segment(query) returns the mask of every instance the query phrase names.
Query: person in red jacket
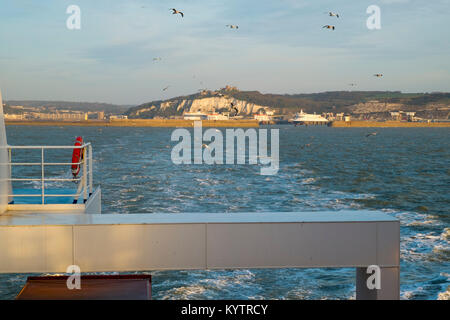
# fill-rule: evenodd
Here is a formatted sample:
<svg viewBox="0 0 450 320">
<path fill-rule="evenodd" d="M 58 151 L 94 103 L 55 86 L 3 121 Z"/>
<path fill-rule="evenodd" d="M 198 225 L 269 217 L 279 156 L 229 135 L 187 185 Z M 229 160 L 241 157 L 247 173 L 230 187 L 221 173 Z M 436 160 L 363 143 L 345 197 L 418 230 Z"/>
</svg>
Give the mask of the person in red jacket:
<svg viewBox="0 0 450 320">
<path fill-rule="evenodd" d="M 77 179 L 78 175 L 80 174 L 82 165 L 84 161 L 84 153 L 85 149 L 83 148 L 74 148 L 72 156 L 72 163 L 71 167 L 73 178 L 73 179 Z M 84 174 L 81 174 L 81 180 L 77 181 L 79 182 L 77 192 L 75 197 L 72 204 L 76 204 L 78 201 L 78 199 L 82 192 L 85 184 L 84 178 Z M 75 146 L 82 146 L 83 144 L 83 140 L 81 136 L 77 137 L 75 142 Z"/>
</svg>

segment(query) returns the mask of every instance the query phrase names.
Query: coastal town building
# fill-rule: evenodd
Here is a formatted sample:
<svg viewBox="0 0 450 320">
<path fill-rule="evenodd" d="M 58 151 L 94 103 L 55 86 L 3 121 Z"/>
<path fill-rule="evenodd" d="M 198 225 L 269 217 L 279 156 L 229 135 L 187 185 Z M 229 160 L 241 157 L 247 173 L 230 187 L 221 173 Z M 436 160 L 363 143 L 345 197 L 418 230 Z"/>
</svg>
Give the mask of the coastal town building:
<svg viewBox="0 0 450 320">
<path fill-rule="evenodd" d="M 272 117 L 266 114 L 255 114 L 254 117 L 254 119 L 260 122 L 264 122 L 267 123 L 271 121 L 272 119 Z"/>
<path fill-rule="evenodd" d="M 124 115 L 112 115 L 108 118 L 113 121 L 114 120 L 127 120 L 128 118 L 128 116 Z"/>
<path fill-rule="evenodd" d="M 7 120 L 24 120 L 24 115 L 22 114 L 4 114 L 4 119 Z"/>
<path fill-rule="evenodd" d="M 196 111 L 198 112 L 185 112 L 183 115 L 183 119 L 186 120 L 206 120 L 208 115 L 202 112 Z"/>
<path fill-rule="evenodd" d="M 390 112 L 391 117 L 395 120 L 400 121 L 404 120 L 409 121 L 416 121 L 415 116 L 416 112 L 408 112 L 398 111 L 396 112 Z"/>
<path fill-rule="evenodd" d="M 207 120 L 229 120 L 229 113 L 217 113 L 213 112 L 213 113 L 207 115 Z"/>
<path fill-rule="evenodd" d="M 12 114 L 5 114 L 5 120 L 43 120 L 66 121 L 71 121 L 75 120 L 78 121 L 83 120 L 87 120 L 89 114 L 82 112 L 53 113 L 35 112 L 22 112 L 24 113 Z"/>
</svg>

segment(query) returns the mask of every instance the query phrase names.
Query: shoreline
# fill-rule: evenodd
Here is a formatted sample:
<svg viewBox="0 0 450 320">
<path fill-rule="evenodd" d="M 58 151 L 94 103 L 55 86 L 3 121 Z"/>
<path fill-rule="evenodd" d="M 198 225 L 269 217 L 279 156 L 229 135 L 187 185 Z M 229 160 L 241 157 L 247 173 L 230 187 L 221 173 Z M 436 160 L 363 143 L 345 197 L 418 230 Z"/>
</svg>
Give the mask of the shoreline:
<svg viewBox="0 0 450 320">
<path fill-rule="evenodd" d="M 115 127 L 194 127 L 194 120 L 162 119 L 129 119 L 127 120 L 115 120 L 111 121 L 107 120 L 64 121 L 17 120 L 5 120 L 5 125 L 30 126 L 60 126 Z M 413 128 L 441 128 L 450 127 L 450 122 L 412 122 L 390 121 L 334 121 L 329 124 L 329 127 L 340 128 L 372 127 Z M 202 120 L 202 127 L 230 127 L 253 128 L 259 127 L 260 123 L 255 120 Z M 271 125 L 277 125 L 275 123 Z"/>
<path fill-rule="evenodd" d="M 431 123 L 423 122 L 412 122 L 390 121 L 382 121 L 384 122 L 378 121 L 335 121 L 330 124 L 330 127 L 342 128 L 359 127 L 386 127 L 407 128 L 418 127 L 427 128 L 439 128 L 450 127 L 450 122 L 429 122 Z"/>
<path fill-rule="evenodd" d="M 128 120 L 116 120 L 110 121 L 98 120 L 76 121 L 48 121 L 16 120 L 5 120 L 5 125 L 36 126 L 79 126 L 118 127 L 194 127 L 194 120 L 156 119 L 130 119 Z M 202 120 L 202 127 L 244 127 L 248 128 L 255 127 L 259 127 L 259 123 L 255 120 Z"/>
</svg>

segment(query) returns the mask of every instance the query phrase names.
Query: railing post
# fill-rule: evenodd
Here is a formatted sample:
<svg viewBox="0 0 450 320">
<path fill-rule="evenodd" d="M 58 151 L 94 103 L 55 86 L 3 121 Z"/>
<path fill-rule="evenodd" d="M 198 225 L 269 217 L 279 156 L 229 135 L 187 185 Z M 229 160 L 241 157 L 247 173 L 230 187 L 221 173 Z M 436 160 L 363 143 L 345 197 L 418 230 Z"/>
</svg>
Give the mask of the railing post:
<svg viewBox="0 0 450 320">
<path fill-rule="evenodd" d="M 14 201 L 14 200 L 11 177 L 12 177 L 12 148 L 8 147 L 8 158 L 9 168 L 8 179 L 9 177 L 8 186 L 8 203 L 13 203 Z"/>
<path fill-rule="evenodd" d="M 86 151 L 86 147 L 84 147 L 82 153 L 83 151 L 83 194 L 84 202 L 88 201 L 87 200 L 87 161 L 86 157 L 87 157 Z"/>
<path fill-rule="evenodd" d="M 45 182 L 44 178 L 45 174 L 44 167 L 44 147 L 42 147 L 41 150 L 41 175 L 42 193 L 42 204 L 45 204 L 45 190 L 44 192 L 45 186 Z"/>
<path fill-rule="evenodd" d="M 89 145 L 88 149 L 89 157 L 89 195 L 91 195 L 93 191 L 93 158 L 92 149 L 92 145 Z"/>
</svg>

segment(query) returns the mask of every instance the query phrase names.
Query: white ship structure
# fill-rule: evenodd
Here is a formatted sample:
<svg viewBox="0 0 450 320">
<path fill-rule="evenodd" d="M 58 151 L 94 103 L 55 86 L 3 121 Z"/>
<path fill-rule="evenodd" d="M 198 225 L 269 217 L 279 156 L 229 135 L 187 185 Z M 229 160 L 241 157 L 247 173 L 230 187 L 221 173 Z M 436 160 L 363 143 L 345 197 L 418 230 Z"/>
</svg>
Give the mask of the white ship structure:
<svg viewBox="0 0 450 320">
<path fill-rule="evenodd" d="M 291 122 L 295 125 L 306 125 L 310 124 L 317 125 L 327 125 L 330 121 L 324 117 L 320 115 L 314 114 L 310 114 L 306 113 L 301 110 L 300 113 L 296 113 L 294 117 L 288 121 Z"/>
</svg>

